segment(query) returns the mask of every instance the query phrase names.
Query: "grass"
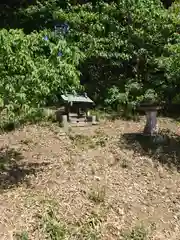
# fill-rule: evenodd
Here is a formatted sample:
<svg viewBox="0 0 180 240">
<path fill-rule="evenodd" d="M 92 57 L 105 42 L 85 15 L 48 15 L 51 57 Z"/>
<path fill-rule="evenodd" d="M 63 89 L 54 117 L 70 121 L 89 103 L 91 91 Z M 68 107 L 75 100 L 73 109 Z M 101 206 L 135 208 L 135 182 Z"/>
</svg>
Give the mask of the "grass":
<svg viewBox="0 0 180 240">
<path fill-rule="evenodd" d="M 92 213 L 84 223 L 79 222 L 78 224 L 73 226 L 65 224 L 59 221 L 55 214 L 53 210 L 49 210 L 42 218 L 42 223 L 41 227 L 44 233 L 44 237 L 47 239 L 52 240 L 70 240 L 74 239 L 75 240 L 100 240 L 101 238 L 101 222 L 102 224 L 101 218 L 97 215 L 93 213 Z M 148 238 L 148 233 L 144 226 L 137 226 L 132 229 L 132 230 L 122 234 L 121 239 L 124 240 L 147 240 Z M 28 234 L 27 232 L 23 232 L 20 234 L 16 234 L 16 240 L 29 240 Z"/>
<path fill-rule="evenodd" d="M 99 186 L 95 188 L 90 191 L 89 195 L 89 199 L 95 203 L 97 204 L 105 202 L 106 190 L 105 186 Z"/>
<path fill-rule="evenodd" d="M 45 234 L 46 235 L 48 239 L 53 240 L 63 240 L 67 239 L 67 238 L 69 234 L 68 230 L 67 230 L 66 226 L 59 222 L 54 213 L 51 209 L 43 218 L 43 226 L 42 226 L 44 230 Z"/>
<path fill-rule="evenodd" d="M 137 226 L 134 228 L 129 232 L 124 234 L 123 239 L 124 240 L 148 240 L 148 233 L 146 229 L 145 230 L 144 226 Z"/>
<path fill-rule="evenodd" d="M 63 223 L 58 217 L 53 209 L 54 208 L 50 208 L 41 218 L 41 223 L 40 228 L 43 233 L 44 239 L 55 240 L 96 240 L 100 239 L 100 233 L 101 221 L 98 215 L 97 215 L 93 213 L 86 219 L 82 221 L 80 221 L 73 225 L 71 224 Z M 24 233 L 22 233 L 20 239 L 27 240 L 23 238 L 22 237 Z"/>
<path fill-rule="evenodd" d="M 91 214 L 85 223 L 81 225 L 79 230 L 80 234 L 81 235 L 77 234 L 79 235 L 77 239 L 92 240 L 99 240 L 101 235 L 101 220 L 98 215 L 94 214 Z"/>
<path fill-rule="evenodd" d="M 121 167 L 125 169 L 130 168 L 130 163 L 127 159 L 123 158 L 121 162 Z"/>
<path fill-rule="evenodd" d="M 94 148 L 95 146 L 93 141 L 91 137 L 84 135 L 77 134 L 73 135 L 70 134 L 69 137 L 73 142 L 75 145 L 84 148 L 82 147 L 86 146 Z"/>
<path fill-rule="evenodd" d="M 15 236 L 16 240 L 29 240 L 29 237 L 27 232 L 25 231 L 21 232 L 20 234 L 16 234 Z"/>
<path fill-rule="evenodd" d="M 99 126 L 83 128 L 72 128 L 68 134 L 62 134 L 62 129 L 54 125 L 43 124 L 30 125 L 12 132 L 2 134 L 0 144 L 0 184 L 0 202 L 1 208 L 0 239 L 12 239 L 11 232 L 18 233 L 13 237 L 17 240 L 109 240 L 154 240 L 161 236 L 161 240 L 179 239 L 180 233 L 180 228 L 177 220 L 180 216 L 178 191 L 180 182 L 179 157 L 180 141 L 176 133 L 178 125 L 171 120 L 159 118 L 161 128 L 169 129 L 169 133 L 163 133 L 163 136 L 168 135 L 166 143 L 150 144 L 142 139 L 135 138 L 135 133 L 144 128 L 144 119 L 138 122 L 120 120 L 101 122 Z M 157 228 L 151 229 L 152 221 Z M 138 227 L 139 222 L 143 222 L 143 226 Z"/>
<path fill-rule="evenodd" d="M 108 140 L 108 135 L 107 135 L 101 130 L 96 130 L 94 134 L 94 135 L 91 136 L 83 134 L 75 134 L 71 132 L 68 136 L 76 146 L 83 148 L 90 148 L 105 147 Z"/>
</svg>

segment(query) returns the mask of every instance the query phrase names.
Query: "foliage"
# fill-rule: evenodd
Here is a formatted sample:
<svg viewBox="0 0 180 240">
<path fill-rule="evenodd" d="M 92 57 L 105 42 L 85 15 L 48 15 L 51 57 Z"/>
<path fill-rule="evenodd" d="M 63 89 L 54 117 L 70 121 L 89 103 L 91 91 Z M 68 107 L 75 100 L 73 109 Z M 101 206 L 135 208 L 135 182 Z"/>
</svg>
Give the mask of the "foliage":
<svg viewBox="0 0 180 240">
<path fill-rule="evenodd" d="M 21 232 L 23 233 L 17 234 L 16 235 L 16 240 L 29 240 L 28 233 L 25 231 Z"/>
<path fill-rule="evenodd" d="M 81 240 L 79 239 L 88 240 L 96 240 L 100 239 L 101 231 L 101 220 L 100 216 L 93 213 L 86 219 L 83 220 L 85 221 L 79 221 L 76 225 L 72 225 L 67 223 L 66 224 L 62 223 L 61 222 L 58 218 L 57 215 L 54 210 L 50 209 L 45 215 L 42 220 L 43 220 L 41 227 L 47 239 L 54 240 L 64 240 L 68 239 Z"/>
<path fill-rule="evenodd" d="M 52 211 L 47 214 L 46 215 L 44 219 L 43 225 L 44 229 L 45 232 L 48 237 L 48 239 L 55 240 L 63 240 L 68 239 L 67 236 L 68 235 L 69 235 L 67 228 L 63 225 L 58 222 L 58 220 L 54 214 L 54 212 Z"/>
<path fill-rule="evenodd" d="M 0 69 L 1 73 L 0 80 L 0 93 L 1 115 L 1 119 L 8 117 L 8 121 L 18 117 L 20 119 L 24 115 L 33 114 L 33 109 L 45 106 L 48 101 L 54 101 L 64 91 L 79 90 L 79 76 L 80 74 L 76 67 L 79 63 L 79 61 L 83 56 L 77 47 L 67 45 L 67 42 L 63 39 L 56 40 L 50 32 L 31 33 L 30 35 L 25 35 L 22 30 L 12 30 L 8 31 L 4 29 L 0 31 Z M 44 35 L 48 35 L 49 40 L 44 40 Z M 62 52 L 60 56 L 58 56 L 58 51 Z"/>
<path fill-rule="evenodd" d="M 142 226 L 138 227 L 138 226 L 133 229 L 132 230 L 130 233 L 124 234 L 123 239 L 124 240 L 147 240 L 148 238 L 147 234 L 148 236 L 148 234 L 146 229 Z"/>
<path fill-rule="evenodd" d="M 178 3 L 173 4 L 168 11 L 159 0 L 86 1 L 72 1 L 40 0 L 26 7 L 22 5 L 13 12 L 14 26 L 24 28 L 24 32 L 20 30 L 0 30 L 0 59 L 1 78 L 0 89 L 0 104 L 7 117 L 11 119 L 21 114 L 30 116 L 33 109 L 39 108 L 56 99 L 62 91 L 80 90 L 79 78 L 84 84 L 88 93 L 98 104 L 108 105 L 117 110 L 122 105 L 132 110 L 142 101 L 154 102 L 171 101 L 177 95 L 179 86 L 179 37 L 178 30 L 179 26 Z M 65 38 L 55 38 L 51 33 L 55 24 L 68 23 L 70 29 Z M 5 23 L 7 28 L 13 24 Z M 39 32 L 33 32 L 34 28 Z M 43 39 L 47 34 L 48 38 Z"/>
<path fill-rule="evenodd" d="M 180 83 L 180 77 L 179 79 L 180 73 L 180 64 L 179 60 L 180 56 L 180 34 L 179 36 L 180 30 L 180 24 L 179 9 L 180 5 L 179 2 L 175 2 L 169 10 L 173 22 L 176 27 L 174 32 L 170 37 L 168 43 L 164 46 L 165 52 L 165 54 L 158 59 L 158 64 L 161 69 L 163 69 L 164 73 L 165 79 L 164 83 L 166 87 L 166 94 L 172 102 L 173 103 L 180 103 L 179 93 Z"/>
<path fill-rule="evenodd" d="M 102 2 L 95 6 L 88 4 L 81 6 L 72 7 L 68 13 L 59 8 L 54 14 L 55 18 L 61 21 L 67 21 L 70 23 L 72 30 L 68 38 L 69 42 L 76 41 L 78 46 L 86 55 L 86 60 L 81 67 L 84 79 L 87 83 L 87 88 L 90 94 L 98 101 L 104 101 L 109 104 L 117 105 L 119 103 L 134 106 L 139 102 L 148 100 L 155 101 L 161 101 L 165 96 L 165 91 L 169 86 L 165 83 L 166 79 L 165 72 L 159 64 L 159 58 L 166 53 L 165 45 L 169 42 L 175 31 L 176 25 L 172 20 L 168 13 L 157 0 L 147 1 L 138 1 L 131 0 L 127 1 L 121 1 L 117 4 L 113 3 L 109 4 Z"/>
</svg>

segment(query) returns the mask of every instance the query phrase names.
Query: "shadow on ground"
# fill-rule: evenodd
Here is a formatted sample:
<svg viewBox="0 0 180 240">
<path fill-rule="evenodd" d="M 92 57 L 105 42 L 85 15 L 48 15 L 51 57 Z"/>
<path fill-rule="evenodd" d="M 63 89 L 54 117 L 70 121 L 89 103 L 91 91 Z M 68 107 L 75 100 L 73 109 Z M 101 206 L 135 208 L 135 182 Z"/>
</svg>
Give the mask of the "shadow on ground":
<svg viewBox="0 0 180 240">
<path fill-rule="evenodd" d="M 135 133 L 123 134 L 120 141 L 124 148 L 134 150 L 134 151 L 150 157 L 156 161 L 158 160 L 160 163 L 164 165 L 170 169 L 174 169 L 175 167 L 179 172 L 180 170 L 180 136 L 176 134 L 166 130 L 162 130 L 158 135 L 154 136 L 146 136 L 142 134 L 138 133 Z"/>
<path fill-rule="evenodd" d="M 0 190 L 10 189 L 11 188 L 16 187 L 21 184 L 26 183 L 27 185 L 31 185 L 28 179 L 28 176 L 33 175 L 34 175 L 39 171 L 43 171 L 43 167 L 49 164 L 47 163 L 29 163 L 24 161 L 24 159 L 23 155 L 19 152 L 12 148 L 1 148 L 0 151 Z"/>
</svg>

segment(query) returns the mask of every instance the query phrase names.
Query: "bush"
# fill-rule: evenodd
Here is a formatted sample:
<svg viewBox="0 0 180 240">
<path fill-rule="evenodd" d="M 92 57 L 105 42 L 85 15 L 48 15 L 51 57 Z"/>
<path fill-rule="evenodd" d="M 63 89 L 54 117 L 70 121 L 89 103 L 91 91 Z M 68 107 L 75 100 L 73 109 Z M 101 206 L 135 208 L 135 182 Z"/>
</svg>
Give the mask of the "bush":
<svg viewBox="0 0 180 240">
<path fill-rule="evenodd" d="M 77 47 L 68 45 L 64 39 L 55 39 L 52 34 L 44 31 L 39 33 L 34 32 L 28 35 L 25 35 L 22 30 L 12 30 L 8 31 L 4 29 L 0 31 L 0 97 L 1 116 L 8 120 L 18 119 L 32 111 L 32 108 L 39 108 L 45 106 L 50 101 L 54 101 L 62 92 L 67 91 L 77 90 L 80 88 L 79 79 L 80 73 L 76 67 L 83 56 Z"/>
<path fill-rule="evenodd" d="M 71 1 L 43 0 L 43 4 L 41 0 L 35 4 L 23 9 L 15 11 L 15 17 L 20 20 L 19 26 L 25 27 L 25 32 L 33 33 L 26 35 L 20 30 L 0 30 L 1 77 L 0 90 L 0 105 L 10 114 L 19 116 L 19 112 L 26 112 L 33 107 L 39 107 L 58 98 L 59 94 L 64 91 L 80 90 L 79 77 L 85 85 L 86 90 L 97 104 L 107 105 L 117 110 L 122 104 L 124 108 L 133 109 L 142 101 L 160 102 L 165 101 L 177 101 L 180 84 L 179 77 L 180 72 L 179 57 L 180 28 L 179 15 L 179 3 L 174 3 L 170 9 L 166 10 L 160 0 L 146 0 L 86 1 L 75 1 L 73 5 Z M 52 28 L 53 24 L 67 22 L 71 28 L 65 39 L 55 39 L 50 32 L 45 31 L 34 33 L 32 28 L 39 30 L 43 28 Z M 42 38 L 46 35 L 50 38 L 47 42 Z"/>
<path fill-rule="evenodd" d="M 165 65 L 161 66 L 160 61 L 163 56 L 169 55 L 166 45 L 174 42 L 173 37 L 178 38 L 174 34 L 176 31 L 177 24 L 173 19 L 171 13 L 163 7 L 162 3 L 158 0 L 143 0 L 137 1 L 133 0 L 113 2 L 108 4 L 103 1 L 96 5 L 88 3 L 81 6 L 76 6 L 65 12 L 61 9 L 57 9 L 54 13 L 55 18 L 60 21 L 68 21 L 71 26 L 72 30 L 68 38 L 69 42 L 75 41 L 78 47 L 85 53 L 86 58 L 80 69 L 82 73 L 82 81 L 86 84 L 88 93 L 99 103 L 106 103 L 113 107 L 119 104 L 130 105 L 132 108 L 142 101 L 161 101 L 166 99 L 169 92 L 168 90 L 169 86 L 173 86 L 173 82 L 167 82 L 166 69 Z"/>
</svg>

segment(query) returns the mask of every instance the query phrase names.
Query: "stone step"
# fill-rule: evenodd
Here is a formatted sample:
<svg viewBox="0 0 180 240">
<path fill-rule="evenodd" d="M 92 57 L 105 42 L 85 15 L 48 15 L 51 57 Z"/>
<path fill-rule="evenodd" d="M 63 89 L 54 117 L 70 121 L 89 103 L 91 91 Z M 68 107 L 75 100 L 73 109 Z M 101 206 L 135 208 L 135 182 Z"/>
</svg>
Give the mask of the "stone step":
<svg viewBox="0 0 180 240">
<path fill-rule="evenodd" d="M 73 127 L 85 127 L 97 125 L 98 123 L 93 124 L 92 122 L 81 122 L 77 123 L 73 122 L 75 123 L 70 123 L 70 126 Z"/>
</svg>

